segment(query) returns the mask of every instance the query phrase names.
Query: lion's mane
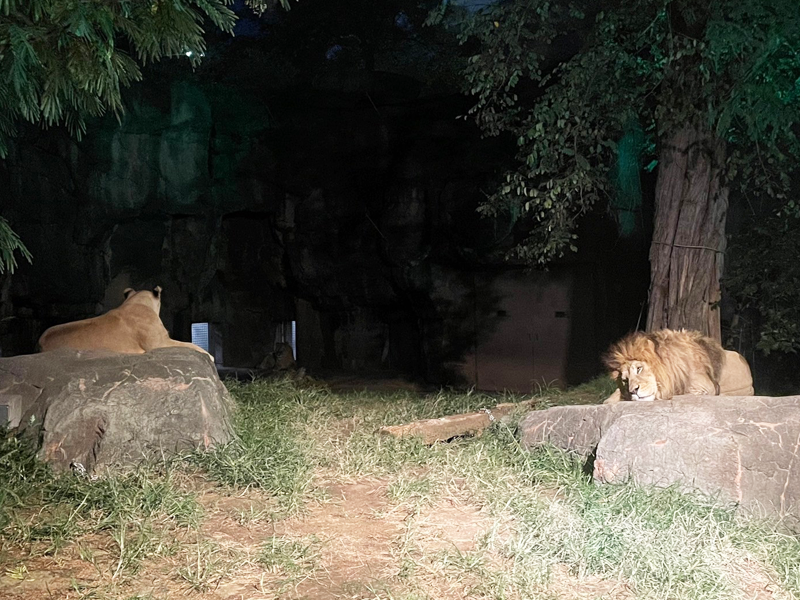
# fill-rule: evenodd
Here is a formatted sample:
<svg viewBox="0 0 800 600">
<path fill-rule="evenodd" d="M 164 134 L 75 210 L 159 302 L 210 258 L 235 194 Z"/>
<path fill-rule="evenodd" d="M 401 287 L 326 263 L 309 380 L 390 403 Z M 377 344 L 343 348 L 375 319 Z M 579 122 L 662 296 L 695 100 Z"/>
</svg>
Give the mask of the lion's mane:
<svg viewBox="0 0 800 600">
<path fill-rule="evenodd" d="M 689 386 L 693 375 L 703 374 L 715 384 L 719 394 L 719 384 L 725 357 L 725 351 L 718 342 L 695 331 L 662 329 L 652 332 L 632 332 L 611 346 L 603 358 L 603 362 L 613 375 L 619 372 L 627 364 L 637 361 L 647 364 L 655 376 L 662 398 L 689 393 Z"/>
</svg>

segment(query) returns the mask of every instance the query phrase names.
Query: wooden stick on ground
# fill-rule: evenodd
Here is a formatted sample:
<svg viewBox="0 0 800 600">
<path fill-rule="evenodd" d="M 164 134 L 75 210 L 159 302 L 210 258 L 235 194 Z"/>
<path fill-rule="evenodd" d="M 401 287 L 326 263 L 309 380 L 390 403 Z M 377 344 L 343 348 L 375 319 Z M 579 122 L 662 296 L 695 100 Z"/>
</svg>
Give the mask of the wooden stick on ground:
<svg viewBox="0 0 800 600">
<path fill-rule="evenodd" d="M 469 413 L 451 415 L 435 419 L 420 420 L 408 424 L 392 426 L 384 426 L 379 429 L 380 432 L 400 438 L 412 436 L 419 436 L 425 444 L 429 445 L 439 441 L 444 441 L 455 437 L 469 435 L 478 435 L 491 424 L 492 419 L 498 420 L 507 416 L 517 408 L 532 408 L 536 401 L 532 399 L 516 403 L 501 403 L 490 409 L 484 409 Z"/>
</svg>

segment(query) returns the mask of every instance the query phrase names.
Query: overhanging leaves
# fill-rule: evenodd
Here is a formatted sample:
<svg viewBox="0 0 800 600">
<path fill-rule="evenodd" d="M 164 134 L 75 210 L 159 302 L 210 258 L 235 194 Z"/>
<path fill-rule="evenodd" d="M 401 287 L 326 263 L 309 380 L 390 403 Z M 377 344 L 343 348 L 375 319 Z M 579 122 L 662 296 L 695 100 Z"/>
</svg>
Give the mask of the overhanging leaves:
<svg viewBox="0 0 800 600">
<path fill-rule="evenodd" d="M 761 180 L 770 179 L 765 191 L 777 198 L 786 193 L 787 177 L 776 166 L 796 168 L 800 151 L 795 130 L 800 119 L 800 6 L 796 0 L 732 0 L 702 4 L 686 0 L 646 0 L 597 3 L 586 1 L 555 3 L 544 0 L 517 0 L 493 4 L 461 18 L 461 39 L 478 50 L 469 58 L 464 87 L 477 101 L 470 114 L 488 135 L 507 134 L 517 141 L 518 167 L 506 174 L 505 182 L 480 209 L 489 216 L 504 212 L 519 214 L 530 234 L 515 252 L 532 263 L 545 263 L 573 245 L 576 220 L 599 201 L 615 198 L 619 192 L 608 178 L 618 160 L 616 142 L 621 139 L 627 122 L 637 121 L 651 140 L 643 146 L 654 150 L 676 130 L 687 124 L 722 138 L 732 152 L 727 181 L 735 179 L 745 188 L 762 190 Z M 644 155 L 643 165 L 656 157 Z"/>
</svg>

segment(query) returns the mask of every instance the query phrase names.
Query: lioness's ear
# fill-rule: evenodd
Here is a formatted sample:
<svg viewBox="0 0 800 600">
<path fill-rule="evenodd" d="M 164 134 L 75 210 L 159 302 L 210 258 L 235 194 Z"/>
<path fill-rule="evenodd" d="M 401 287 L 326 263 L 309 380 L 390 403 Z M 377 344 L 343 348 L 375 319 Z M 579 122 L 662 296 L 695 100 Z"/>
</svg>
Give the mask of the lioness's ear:
<svg viewBox="0 0 800 600">
<path fill-rule="evenodd" d="M 123 291 L 124 299 L 126 299 L 127 300 L 130 295 L 136 292 L 137 291 L 132 288 L 127 288 Z"/>
<path fill-rule="evenodd" d="M 153 288 L 153 294 L 155 298 L 160 298 L 161 292 L 162 292 L 162 288 L 159 286 L 157 286 Z"/>
</svg>

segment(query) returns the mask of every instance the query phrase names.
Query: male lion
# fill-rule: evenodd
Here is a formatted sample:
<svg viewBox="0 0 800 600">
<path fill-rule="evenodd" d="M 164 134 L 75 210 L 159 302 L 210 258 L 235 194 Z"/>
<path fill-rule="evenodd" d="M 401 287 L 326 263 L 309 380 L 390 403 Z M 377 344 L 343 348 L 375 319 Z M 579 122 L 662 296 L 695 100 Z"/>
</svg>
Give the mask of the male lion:
<svg viewBox="0 0 800 600">
<path fill-rule="evenodd" d="M 671 399 L 675 395 L 689 394 L 696 395 L 753 395 L 752 376 L 746 360 L 736 352 L 724 350 L 718 342 L 695 331 L 663 329 L 649 333 L 633 332 L 611 346 L 602 359 L 619 387 L 604 403 L 615 403 L 623 400 L 646 401 Z"/>
<path fill-rule="evenodd" d="M 46 330 L 40 338 L 38 343 L 41 350 L 46 351 L 62 348 L 71 348 L 77 350 L 103 349 L 123 353 L 143 353 L 156 348 L 178 346 L 187 347 L 210 356 L 206 351 L 196 345 L 171 339 L 159 316 L 161 304 L 161 287 L 157 286 L 151 291 L 137 291 L 128 287 L 124 292 L 124 301 L 120 306 L 100 316 L 54 326 Z"/>
</svg>

